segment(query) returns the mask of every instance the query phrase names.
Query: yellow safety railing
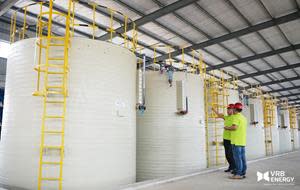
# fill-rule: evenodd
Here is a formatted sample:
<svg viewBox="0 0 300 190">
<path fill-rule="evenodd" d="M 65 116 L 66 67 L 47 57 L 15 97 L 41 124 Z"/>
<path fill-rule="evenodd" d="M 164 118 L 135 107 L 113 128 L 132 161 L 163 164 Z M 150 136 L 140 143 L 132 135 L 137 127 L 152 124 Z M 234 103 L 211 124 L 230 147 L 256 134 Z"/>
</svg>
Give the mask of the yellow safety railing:
<svg viewBox="0 0 300 190">
<path fill-rule="evenodd" d="M 168 59 L 166 60 L 166 64 L 171 64 L 173 63 L 173 59 L 171 58 L 172 46 L 161 44 L 153 44 L 155 45 L 151 45 L 150 48 L 152 48 L 153 52 L 153 64 L 157 64 L 158 63 L 157 58 L 157 51 L 158 49 L 164 52 L 167 52 L 168 56 Z M 155 66 L 154 69 L 155 71 Z"/>
<path fill-rule="evenodd" d="M 70 16 L 70 29 L 71 33 L 70 36 L 74 36 L 75 32 L 78 27 L 86 27 L 91 28 L 90 34 L 92 39 L 97 39 L 98 37 L 96 31 L 101 29 L 99 27 L 100 21 L 97 22 L 97 16 L 100 12 L 98 9 L 105 11 L 109 14 L 109 24 L 105 29 L 101 28 L 103 30 L 109 33 L 110 36 L 108 40 L 109 42 L 113 42 L 114 35 L 117 35 L 124 40 L 122 45 L 126 48 L 131 49 L 134 53 L 137 47 L 138 41 L 138 33 L 136 23 L 132 20 L 126 15 L 109 7 L 107 7 L 97 4 L 94 2 L 87 4 L 90 6 L 92 13 L 90 18 L 91 22 L 87 24 L 82 24 L 77 21 L 76 16 L 75 9 L 77 0 L 71 0 L 70 11 L 71 15 Z M 29 26 L 28 21 L 28 17 L 32 17 L 31 13 L 37 8 L 32 6 L 40 5 L 41 7 L 49 6 L 49 2 L 43 1 L 44 2 L 31 3 L 14 11 L 11 17 L 10 36 L 10 42 L 13 43 L 18 40 L 21 40 L 26 38 L 30 31 L 27 30 Z M 44 11 L 43 14 L 38 13 L 37 19 L 43 20 L 45 24 L 48 20 L 47 16 L 49 11 Z M 51 11 L 57 15 L 63 16 L 65 14 L 54 9 Z M 18 24 L 17 23 L 18 15 L 23 18 L 23 22 Z M 37 22 L 36 36 L 38 36 L 39 32 L 38 30 L 40 22 Z M 115 29 L 121 27 L 124 32 L 118 33 Z M 119 22 L 115 22 L 115 18 L 120 18 Z M 105 23 L 100 26 L 105 28 Z M 131 36 L 128 34 L 131 33 Z"/>
</svg>

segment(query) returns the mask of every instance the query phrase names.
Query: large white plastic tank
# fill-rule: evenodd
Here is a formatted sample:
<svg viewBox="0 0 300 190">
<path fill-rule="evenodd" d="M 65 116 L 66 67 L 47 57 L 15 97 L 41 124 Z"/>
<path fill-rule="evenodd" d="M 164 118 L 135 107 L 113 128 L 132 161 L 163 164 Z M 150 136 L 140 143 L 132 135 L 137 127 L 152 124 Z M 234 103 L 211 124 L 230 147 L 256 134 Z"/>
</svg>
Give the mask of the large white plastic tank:
<svg viewBox="0 0 300 190">
<path fill-rule="evenodd" d="M 280 115 L 281 119 L 280 118 L 281 124 L 281 128 L 279 128 L 279 137 L 280 149 L 280 153 L 282 153 L 292 151 L 291 136 L 290 128 L 289 117 L 289 111 L 286 109 L 280 111 Z"/>
<path fill-rule="evenodd" d="M 291 129 L 291 138 L 293 139 L 292 146 L 293 150 L 295 150 L 299 149 L 299 135 L 298 137 L 299 133 L 298 135 L 298 129 Z"/>
<path fill-rule="evenodd" d="M 135 149 L 136 139 L 136 122 L 135 101 L 136 57 L 128 50 L 110 43 L 82 38 L 72 38 L 69 56 L 69 63 L 70 67 L 69 78 L 69 95 L 67 99 L 67 113 L 66 118 L 64 163 L 63 170 L 63 189 L 69 190 L 96 189 L 109 189 L 118 187 L 135 181 L 136 161 Z M 40 133 L 42 110 L 42 98 L 32 96 L 36 86 L 37 75 L 34 71 L 35 39 L 26 39 L 13 44 L 12 51 L 8 58 L 8 62 L 4 108 L 4 113 L 2 137 L 0 145 L 0 183 L 30 189 L 37 189 L 38 170 L 39 160 Z"/>
<path fill-rule="evenodd" d="M 187 74 L 180 72 L 174 72 L 173 86 L 169 87 L 166 75 L 158 72 L 150 71 L 146 71 L 146 111 L 142 114 L 137 113 L 137 180 L 140 181 L 169 176 L 181 175 L 202 169 L 206 167 L 205 134 L 204 96 L 203 95 L 203 81 L 199 75 Z M 188 113 L 185 115 L 177 115 L 177 104 L 176 81 L 183 80 L 185 85 L 185 93 L 188 98 Z"/>
<path fill-rule="evenodd" d="M 264 122 L 263 113 L 263 109 L 262 100 L 259 98 L 251 98 L 250 97 L 248 106 L 245 106 L 245 110 L 244 108 L 243 113 L 244 114 L 248 121 L 247 135 L 246 156 L 248 160 L 264 157 L 266 155 L 265 142 Z"/>
<path fill-rule="evenodd" d="M 272 138 L 273 154 L 275 155 L 280 153 L 280 149 L 279 134 L 279 130 L 278 125 L 279 127 L 278 111 L 278 107 L 276 106 L 275 105 L 274 120 L 274 124 L 272 128 L 271 127 L 272 133 Z"/>
<path fill-rule="evenodd" d="M 209 149 L 208 147 L 209 153 L 208 158 L 209 162 L 208 167 L 213 167 L 219 165 L 223 165 L 227 163 L 225 155 L 224 147 L 222 141 L 223 143 L 223 136 L 224 120 L 222 119 L 213 120 L 215 119 L 209 119 L 208 124 L 208 143 Z M 228 104 L 234 104 L 238 102 L 239 102 L 239 95 L 237 90 L 229 89 L 227 89 L 229 95 L 228 98 Z M 219 95 L 219 102 L 223 102 L 223 97 Z M 218 143 L 217 147 L 216 138 Z M 226 108 L 224 112 L 227 112 Z"/>
<path fill-rule="evenodd" d="M 295 122 L 296 122 L 295 124 L 296 128 L 291 128 L 291 134 L 292 142 L 292 146 L 293 150 L 295 150 L 299 149 L 299 139 L 298 134 L 299 136 L 298 131 L 298 127 L 297 129 L 298 125 L 298 119 L 296 119 Z"/>
</svg>

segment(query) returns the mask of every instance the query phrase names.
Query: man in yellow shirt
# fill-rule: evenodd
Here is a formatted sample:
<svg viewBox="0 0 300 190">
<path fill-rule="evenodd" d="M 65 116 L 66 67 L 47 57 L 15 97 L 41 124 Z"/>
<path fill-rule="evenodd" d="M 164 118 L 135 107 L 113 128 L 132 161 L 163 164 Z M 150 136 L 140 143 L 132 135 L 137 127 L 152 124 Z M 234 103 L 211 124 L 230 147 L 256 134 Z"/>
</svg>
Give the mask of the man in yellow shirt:
<svg viewBox="0 0 300 190">
<path fill-rule="evenodd" d="M 247 120 L 241 113 L 244 106 L 240 103 L 236 103 L 234 107 L 235 107 L 234 112 L 232 123 L 232 126 L 228 127 L 225 126 L 224 128 L 231 131 L 231 141 L 236 170 L 235 169 L 234 175 L 229 178 L 234 179 L 241 179 L 245 178 L 247 168 L 245 152 L 246 140 Z"/>
<path fill-rule="evenodd" d="M 223 172 L 233 172 L 235 169 L 235 162 L 233 158 L 233 155 L 231 141 L 231 131 L 229 130 L 225 130 L 224 128 L 223 135 L 223 144 L 224 146 L 226 159 L 229 165 L 228 169 L 227 169 Z M 226 116 L 222 114 L 218 113 L 218 111 L 214 109 L 212 109 L 217 115 L 218 118 L 220 118 L 224 119 L 224 126 L 230 127 L 232 124 L 233 117 L 232 116 L 234 112 L 234 104 L 229 104 L 227 107 L 227 116 Z"/>
</svg>

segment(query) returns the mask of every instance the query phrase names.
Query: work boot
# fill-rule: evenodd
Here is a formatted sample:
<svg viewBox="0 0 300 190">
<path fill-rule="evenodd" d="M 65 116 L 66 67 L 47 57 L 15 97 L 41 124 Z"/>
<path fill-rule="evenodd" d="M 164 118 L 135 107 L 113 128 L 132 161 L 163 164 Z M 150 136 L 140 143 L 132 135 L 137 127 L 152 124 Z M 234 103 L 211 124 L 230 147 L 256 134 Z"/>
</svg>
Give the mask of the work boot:
<svg viewBox="0 0 300 190">
<path fill-rule="evenodd" d="M 243 176 L 238 175 L 234 175 L 229 177 L 231 179 L 244 179 Z"/>
</svg>

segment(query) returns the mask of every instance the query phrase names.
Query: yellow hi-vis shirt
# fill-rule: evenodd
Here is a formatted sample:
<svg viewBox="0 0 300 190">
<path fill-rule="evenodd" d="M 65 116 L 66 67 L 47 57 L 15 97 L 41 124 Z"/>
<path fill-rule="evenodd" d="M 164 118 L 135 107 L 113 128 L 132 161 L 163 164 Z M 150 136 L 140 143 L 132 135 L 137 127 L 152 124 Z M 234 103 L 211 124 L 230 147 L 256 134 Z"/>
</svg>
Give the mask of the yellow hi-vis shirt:
<svg viewBox="0 0 300 190">
<path fill-rule="evenodd" d="M 232 126 L 232 122 L 233 118 L 232 115 L 227 115 L 229 116 L 224 116 L 224 126 L 230 127 Z M 227 140 L 231 140 L 231 131 L 229 130 L 225 130 L 224 128 L 223 135 L 223 139 Z"/>
<path fill-rule="evenodd" d="M 233 144 L 237 146 L 246 146 L 246 139 L 247 123 L 247 119 L 240 113 L 233 115 L 232 124 L 237 126 L 237 129 L 231 131 L 231 144 Z"/>
</svg>

